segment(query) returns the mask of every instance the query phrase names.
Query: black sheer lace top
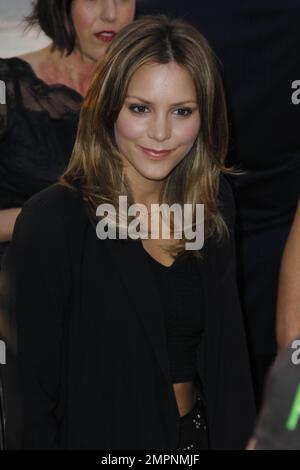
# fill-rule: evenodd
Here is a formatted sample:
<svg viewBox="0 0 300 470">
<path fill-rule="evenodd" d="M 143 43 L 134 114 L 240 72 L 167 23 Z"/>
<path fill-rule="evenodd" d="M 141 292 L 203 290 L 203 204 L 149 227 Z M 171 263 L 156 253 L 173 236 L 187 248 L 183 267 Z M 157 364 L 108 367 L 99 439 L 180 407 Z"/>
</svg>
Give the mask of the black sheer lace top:
<svg viewBox="0 0 300 470">
<path fill-rule="evenodd" d="M 64 85 L 48 85 L 36 76 L 30 64 L 20 58 L 11 58 L 9 59 L 0 59 L 0 78 L 6 85 L 6 104 L 0 104 L 0 210 L 15 207 L 21 207 L 26 200 L 36 193 L 54 183 L 67 166 L 75 140 L 80 108 L 82 103 L 82 97 L 74 90 Z"/>
</svg>

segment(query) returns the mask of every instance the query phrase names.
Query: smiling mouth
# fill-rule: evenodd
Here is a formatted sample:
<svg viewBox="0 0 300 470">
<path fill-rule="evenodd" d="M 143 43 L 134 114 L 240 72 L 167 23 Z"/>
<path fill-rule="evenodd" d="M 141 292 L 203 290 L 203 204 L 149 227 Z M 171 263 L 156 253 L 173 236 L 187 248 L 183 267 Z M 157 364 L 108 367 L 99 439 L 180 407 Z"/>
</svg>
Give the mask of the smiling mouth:
<svg viewBox="0 0 300 470">
<path fill-rule="evenodd" d="M 116 34 L 116 32 L 112 31 L 103 31 L 99 32 L 94 34 L 95 38 L 104 42 L 111 42 L 114 37 Z"/>
<path fill-rule="evenodd" d="M 146 155 L 150 156 L 152 159 L 156 159 L 159 160 L 165 158 L 173 151 L 172 149 L 160 150 L 151 149 L 142 147 L 143 146 L 139 146 L 143 151 Z"/>
</svg>

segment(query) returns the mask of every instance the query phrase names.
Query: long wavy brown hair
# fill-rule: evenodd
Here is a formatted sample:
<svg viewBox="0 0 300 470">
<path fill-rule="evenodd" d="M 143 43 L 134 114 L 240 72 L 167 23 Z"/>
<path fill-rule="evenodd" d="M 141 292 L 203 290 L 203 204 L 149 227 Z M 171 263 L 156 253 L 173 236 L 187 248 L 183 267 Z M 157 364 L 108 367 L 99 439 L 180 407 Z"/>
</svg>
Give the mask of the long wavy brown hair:
<svg viewBox="0 0 300 470">
<path fill-rule="evenodd" d="M 224 167 L 228 144 L 228 127 L 225 97 L 218 62 L 207 41 L 194 27 L 187 22 L 159 15 L 142 17 L 121 30 L 110 45 L 103 60 L 98 65 L 82 107 L 75 146 L 67 169 L 60 179 L 60 183 L 81 191 L 96 219 L 96 208 L 103 203 L 110 203 L 117 209 L 120 195 L 127 196 L 129 205 L 139 201 L 134 201 L 129 183 L 125 178 L 122 160 L 115 141 L 114 126 L 125 99 L 129 83 L 134 73 L 142 66 L 150 63 L 167 64 L 173 61 L 182 66 L 190 73 L 195 85 L 201 119 L 201 130 L 191 150 L 167 177 L 162 190 L 160 201 L 169 205 L 176 203 L 193 205 L 193 226 L 196 225 L 195 209 L 197 204 L 204 204 L 205 224 L 205 239 L 216 233 L 219 239 L 226 235 L 227 228 L 218 207 L 218 196 L 220 173 L 233 171 Z M 173 255 L 184 253 L 186 240 L 183 234 L 175 249 L 165 249 Z M 197 256 L 200 253 L 196 250 L 191 252 Z"/>
</svg>

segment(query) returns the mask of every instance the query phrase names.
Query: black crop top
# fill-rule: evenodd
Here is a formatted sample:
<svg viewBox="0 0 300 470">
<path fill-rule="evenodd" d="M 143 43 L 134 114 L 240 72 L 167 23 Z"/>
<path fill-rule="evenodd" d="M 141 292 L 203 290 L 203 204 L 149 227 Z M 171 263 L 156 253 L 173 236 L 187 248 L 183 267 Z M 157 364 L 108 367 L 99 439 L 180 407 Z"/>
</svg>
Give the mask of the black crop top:
<svg viewBox="0 0 300 470">
<path fill-rule="evenodd" d="M 204 328 L 203 299 L 201 288 L 201 282 L 195 258 L 191 256 L 184 258 L 177 258 L 173 264 L 168 268 L 157 261 L 144 250 L 148 259 L 154 275 L 159 294 L 164 315 L 167 345 L 172 379 L 173 383 L 192 381 L 197 377 L 196 359 L 196 349 L 200 342 Z"/>
</svg>

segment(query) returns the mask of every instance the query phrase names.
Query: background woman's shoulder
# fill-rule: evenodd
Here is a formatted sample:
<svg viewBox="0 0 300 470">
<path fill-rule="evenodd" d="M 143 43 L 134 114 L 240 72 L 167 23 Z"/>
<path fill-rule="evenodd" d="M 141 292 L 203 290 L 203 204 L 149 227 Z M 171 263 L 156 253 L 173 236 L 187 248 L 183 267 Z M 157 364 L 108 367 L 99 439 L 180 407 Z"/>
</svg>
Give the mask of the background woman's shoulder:
<svg viewBox="0 0 300 470">
<path fill-rule="evenodd" d="M 29 64 L 23 60 L 17 57 L 13 57 L 9 58 L 0 58 L 0 79 L 5 82 L 8 87 L 10 84 L 15 88 L 19 82 L 23 81 L 27 79 L 31 78 L 32 74 Z"/>
<path fill-rule="evenodd" d="M 13 72 L 13 68 L 14 58 L 0 58 L 0 79 L 6 81 L 4 80 L 12 76 Z"/>
<path fill-rule="evenodd" d="M 4 137 L 13 125 L 11 114 L 11 110 L 23 110 L 24 101 L 23 94 L 24 84 L 27 84 L 26 90 L 28 88 L 28 84 L 32 84 L 32 74 L 29 65 L 22 60 L 16 57 L 12 57 L 10 58 L 0 58 L 0 79 L 4 84 L 2 93 L 5 97 L 0 106 L 0 138 Z"/>
</svg>

